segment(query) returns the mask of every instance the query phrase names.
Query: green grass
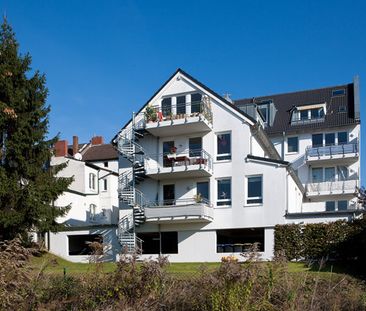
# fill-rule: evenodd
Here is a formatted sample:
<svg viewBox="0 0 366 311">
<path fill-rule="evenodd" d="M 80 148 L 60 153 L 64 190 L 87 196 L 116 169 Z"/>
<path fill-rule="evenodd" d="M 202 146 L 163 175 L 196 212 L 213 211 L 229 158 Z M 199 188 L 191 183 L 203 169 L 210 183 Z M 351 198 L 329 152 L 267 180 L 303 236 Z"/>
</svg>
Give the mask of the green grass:
<svg viewBox="0 0 366 311">
<path fill-rule="evenodd" d="M 71 262 L 49 253 L 47 253 L 40 257 L 32 257 L 30 264 L 30 266 L 35 273 L 39 271 L 46 265 L 44 269 L 44 273 L 57 273 L 62 274 L 66 268 L 66 274 L 82 274 L 94 272 L 95 268 L 94 264 L 84 263 L 75 263 Z M 203 269 L 211 271 L 218 267 L 221 263 L 170 263 L 166 270 L 173 275 L 179 277 L 187 277 L 192 276 L 198 273 Z M 294 273 L 300 273 L 304 272 L 315 273 L 319 272 L 319 268 L 315 266 L 311 268 L 300 262 L 291 262 L 287 264 L 289 272 Z M 323 276 L 329 275 L 333 272 L 338 273 L 345 273 L 343 267 L 337 265 L 333 266 L 329 264 L 320 271 Z M 102 269 L 105 273 L 112 272 L 116 269 L 116 264 L 111 262 L 106 263 L 102 263 Z"/>
</svg>

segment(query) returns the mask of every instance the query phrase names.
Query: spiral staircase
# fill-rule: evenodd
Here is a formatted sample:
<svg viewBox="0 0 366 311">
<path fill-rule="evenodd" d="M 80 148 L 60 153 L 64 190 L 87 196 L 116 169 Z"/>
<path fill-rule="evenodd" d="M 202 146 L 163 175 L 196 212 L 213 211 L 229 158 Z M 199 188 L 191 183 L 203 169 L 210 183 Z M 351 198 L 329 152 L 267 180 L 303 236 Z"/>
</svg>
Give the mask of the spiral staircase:
<svg viewBox="0 0 366 311">
<path fill-rule="evenodd" d="M 144 166 L 144 150 L 138 143 L 139 139 L 144 138 L 144 130 L 142 129 L 135 130 L 134 125 L 132 128 L 121 132 L 118 139 L 118 150 L 122 157 L 131 162 L 131 167 L 120 174 L 118 186 L 119 199 L 131 207 L 132 211 L 119 220 L 118 231 L 119 241 L 122 247 L 123 251 L 127 253 L 140 252 L 142 248 L 142 243 L 143 241 L 136 236 L 135 228 L 139 226 L 145 222 L 145 218 L 144 207 L 147 201 L 144 197 L 142 192 L 138 190 L 135 186 L 142 182 L 146 178 Z"/>
</svg>

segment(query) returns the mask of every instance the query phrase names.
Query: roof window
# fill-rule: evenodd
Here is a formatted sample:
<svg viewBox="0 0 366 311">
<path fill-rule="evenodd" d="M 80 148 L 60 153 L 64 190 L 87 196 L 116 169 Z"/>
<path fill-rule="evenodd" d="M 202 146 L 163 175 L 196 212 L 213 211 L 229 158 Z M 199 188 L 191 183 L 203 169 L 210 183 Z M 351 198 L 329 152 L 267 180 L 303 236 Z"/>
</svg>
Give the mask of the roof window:
<svg viewBox="0 0 366 311">
<path fill-rule="evenodd" d="M 345 106 L 339 106 L 338 111 L 339 113 L 343 113 L 347 112 L 347 107 Z"/>
<path fill-rule="evenodd" d="M 344 96 L 345 94 L 345 89 L 334 89 L 336 90 L 332 90 L 332 97 L 340 96 Z"/>
</svg>

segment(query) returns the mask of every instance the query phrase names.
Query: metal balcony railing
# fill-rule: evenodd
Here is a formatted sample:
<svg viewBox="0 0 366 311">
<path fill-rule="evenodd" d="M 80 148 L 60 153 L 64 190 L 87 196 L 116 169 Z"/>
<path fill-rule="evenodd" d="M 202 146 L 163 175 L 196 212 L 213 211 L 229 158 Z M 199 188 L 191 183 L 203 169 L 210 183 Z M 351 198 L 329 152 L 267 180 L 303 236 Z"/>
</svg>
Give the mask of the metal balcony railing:
<svg viewBox="0 0 366 311">
<path fill-rule="evenodd" d="M 171 168 L 180 167 L 193 168 L 193 166 L 198 166 L 199 169 L 205 169 L 211 171 L 213 166 L 212 156 L 207 152 L 203 149 L 196 149 L 192 150 L 184 150 L 180 152 L 174 153 L 169 153 L 147 154 L 145 157 L 145 168 L 147 172 L 150 170 L 159 170 L 170 167 Z"/>
<path fill-rule="evenodd" d="M 192 198 L 176 199 L 162 200 L 153 202 L 149 202 L 147 206 L 145 207 L 158 208 L 162 207 L 164 208 L 168 208 L 180 206 L 185 206 L 196 205 L 200 204 L 205 205 L 209 207 L 213 207 L 211 203 L 208 199 L 199 197 L 200 196 L 197 196 Z"/>
<path fill-rule="evenodd" d="M 356 190 L 356 186 L 358 185 L 358 179 L 356 178 L 351 178 L 353 179 L 349 179 L 337 181 L 329 181 L 314 183 L 308 183 L 306 187 L 307 194 L 308 193 L 323 193 L 327 194 L 336 193 L 342 193 L 346 192 L 351 193 Z"/>
<path fill-rule="evenodd" d="M 320 158 L 326 156 L 330 157 L 330 158 L 336 155 L 341 155 L 343 156 L 351 154 L 357 155 L 359 151 L 358 148 L 358 143 L 356 142 L 357 143 L 352 143 L 336 145 L 333 145 L 317 147 L 308 146 L 306 149 L 306 159 L 309 160 L 316 158 Z"/>
<path fill-rule="evenodd" d="M 212 112 L 210 102 L 202 100 L 195 102 L 174 104 L 164 105 L 165 104 L 153 106 L 151 105 L 146 107 L 145 111 L 139 114 L 137 119 L 143 119 L 145 123 L 151 123 L 165 121 L 172 121 L 182 119 L 187 119 L 191 117 L 203 116 L 209 123 L 212 123 Z"/>
</svg>

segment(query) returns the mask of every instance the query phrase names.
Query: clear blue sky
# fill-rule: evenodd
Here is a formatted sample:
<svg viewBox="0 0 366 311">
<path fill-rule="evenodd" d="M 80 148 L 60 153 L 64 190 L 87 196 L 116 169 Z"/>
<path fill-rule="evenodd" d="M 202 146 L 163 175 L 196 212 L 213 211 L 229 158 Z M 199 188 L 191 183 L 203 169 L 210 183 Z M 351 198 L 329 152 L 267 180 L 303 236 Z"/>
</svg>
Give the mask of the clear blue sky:
<svg viewBox="0 0 366 311">
<path fill-rule="evenodd" d="M 49 103 L 52 107 L 50 130 L 50 136 L 61 132 L 61 137 L 71 141 L 73 135 L 78 135 L 81 141 L 88 141 L 93 134 L 102 135 L 109 141 L 118 130 L 131 116 L 131 111 L 136 111 L 175 70 L 180 67 L 219 93 L 229 92 L 233 98 L 241 98 L 320 87 L 351 82 L 354 75 L 359 74 L 361 81 L 361 104 L 366 98 L 366 1 L 198 1 L 121 1 L 36 1 L 0 0 L 1 9 L 7 16 L 15 31 L 23 52 L 28 51 L 32 55 L 34 68 L 46 73 L 49 90 Z M 365 121 L 365 109 L 361 109 Z"/>
</svg>

